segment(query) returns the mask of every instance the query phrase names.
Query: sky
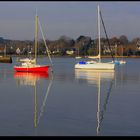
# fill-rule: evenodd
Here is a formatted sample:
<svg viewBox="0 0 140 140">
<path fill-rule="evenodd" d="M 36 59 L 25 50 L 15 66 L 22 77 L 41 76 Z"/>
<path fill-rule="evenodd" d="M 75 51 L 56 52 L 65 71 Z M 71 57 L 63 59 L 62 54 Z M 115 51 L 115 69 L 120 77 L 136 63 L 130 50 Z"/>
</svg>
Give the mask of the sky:
<svg viewBox="0 0 140 140">
<path fill-rule="evenodd" d="M 21 40 L 33 40 L 35 31 L 35 20 L 36 8 L 37 12 L 42 27 L 45 38 L 52 40 L 56 40 L 60 38 L 60 37 L 64 35 L 74 39 L 77 39 L 80 35 L 89 36 L 93 39 L 97 37 L 97 5 L 100 4 L 100 9 L 102 13 L 104 22 L 107 32 L 109 38 L 114 37 L 114 36 L 118 37 L 122 35 L 126 35 L 130 41 L 134 38 L 140 37 L 140 2 L 138 1 L 133 2 L 133 1 L 129 2 L 125 1 L 124 2 L 120 1 L 113 2 L 113 1 L 100 2 L 96 1 L 55 1 L 29 1 L 31 2 L 25 1 L 0 1 L 0 37 L 3 37 L 4 39 Z M 104 31 L 101 25 L 101 37 L 105 37 Z M 42 38 L 40 30 L 39 32 L 39 37 Z"/>
</svg>

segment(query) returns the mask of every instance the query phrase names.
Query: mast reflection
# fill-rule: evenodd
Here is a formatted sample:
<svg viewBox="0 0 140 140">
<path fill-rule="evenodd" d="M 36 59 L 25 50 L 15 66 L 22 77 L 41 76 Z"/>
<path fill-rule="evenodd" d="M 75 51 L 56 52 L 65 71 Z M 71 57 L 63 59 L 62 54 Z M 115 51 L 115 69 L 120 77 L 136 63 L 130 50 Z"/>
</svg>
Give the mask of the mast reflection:
<svg viewBox="0 0 140 140">
<path fill-rule="evenodd" d="M 101 124 L 104 118 L 104 114 L 106 110 L 107 104 L 109 100 L 109 98 L 112 88 L 115 78 L 115 72 L 112 70 L 86 70 L 76 69 L 75 72 L 75 78 L 78 79 L 85 79 L 88 83 L 96 85 L 94 84 L 96 84 L 98 89 L 97 106 L 97 123 L 96 132 L 97 136 L 101 135 L 99 134 L 100 132 Z M 106 82 L 106 81 L 110 83 L 109 85 L 108 90 L 105 97 L 103 104 L 102 111 L 101 108 L 101 82 Z"/>
<path fill-rule="evenodd" d="M 34 89 L 34 127 L 36 128 L 39 123 L 41 117 L 43 113 L 47 98 L 50 91 L 50 89 L 52 85 L 53 78 L 53 74 L 51 73 L 50 77 L 48 73 L 36 73 L 20 72 L 15 72 L 14 74 L 14 78 L 15 78 L 19 86 L 32 86 Z M 39 115 L 37 115 L 38 111 L 37 108 L 38 108 L 37 99 L 37 81 L 41 80 L 42 79 L 48 79 L 49 81 L 49 83 L 46 91 L 45 96 L 43 99 L 43 101 L 42 106 L 41 106 Z"/>
</svg>

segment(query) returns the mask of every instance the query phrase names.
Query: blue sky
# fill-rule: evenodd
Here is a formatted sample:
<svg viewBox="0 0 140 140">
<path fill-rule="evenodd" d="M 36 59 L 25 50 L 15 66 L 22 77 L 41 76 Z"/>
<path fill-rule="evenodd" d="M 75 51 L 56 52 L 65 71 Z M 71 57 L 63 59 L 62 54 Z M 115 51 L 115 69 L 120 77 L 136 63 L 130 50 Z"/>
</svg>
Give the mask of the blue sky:
<svg viewBox="0 0 140 140">
<path fill-rule="evenodd" d="M 53 40 L 58 39 L 60 36 L 65 35 L 74 39 L 77 39 L 81 35 L 89 36 L 93 39 L 97 37 L 97 6 L 99 3 L 107 31 L 109 37 L 113 37 L 115 36 L 119 37 L 121 35 L 126 35 L 128 38 L 130 40 L 136 37 L 140 37 L 140 2 L 120 2 L 108 2 L 99 2 L 91 1 L 87 2 L 81 1 L 82 2 L 77 1 L 73 2 L 61 1 L 57 2 L 53 1 L 44 1 L 40 2 L 32 1 L 29 2 L 25 1 L 20 2 L 16 1 L 7 2 L 0 2 L 0 36 L 9 39 L 15 39 L 24 40 L 29 39 L 29 40 L 34 38 L 35 26 L 35 18 L 36 8 L 37 8 L 40 21 L 46 38 Z M 100 35 L 105 36 L 103 30 Z M 41 33 L 39 34 L 40 38 L 41 38 Z"/>
</svg>

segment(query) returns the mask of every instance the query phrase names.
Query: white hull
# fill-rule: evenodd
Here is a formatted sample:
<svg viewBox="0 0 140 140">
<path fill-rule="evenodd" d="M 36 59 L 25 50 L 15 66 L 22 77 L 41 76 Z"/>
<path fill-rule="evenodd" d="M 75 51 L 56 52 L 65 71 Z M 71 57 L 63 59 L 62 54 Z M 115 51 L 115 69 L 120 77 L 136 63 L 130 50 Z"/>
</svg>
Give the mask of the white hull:
<svg viewBox="0 0 140 140">
<path fill-rule="evenodd" d="M 122 60 L 121 59 L 120 64 L 126 64 L 126 61 Z"/>
<path fill-rule="evenodd" d="M 115 64 L 113 63 L 101 63 L 103 62 L 99 63 L 98 62 L 96 63 L 91 63 L 81 64 L 77 63 L 75 66 L 75 69 L 86 69 L 99 70 L 114 70 L 115 68 Z"/>
<path fill-rule="evenodd" d="M 78 59 L 81 59 L 83 57 L 78 56 L 74 58 Z"/>
</svg>

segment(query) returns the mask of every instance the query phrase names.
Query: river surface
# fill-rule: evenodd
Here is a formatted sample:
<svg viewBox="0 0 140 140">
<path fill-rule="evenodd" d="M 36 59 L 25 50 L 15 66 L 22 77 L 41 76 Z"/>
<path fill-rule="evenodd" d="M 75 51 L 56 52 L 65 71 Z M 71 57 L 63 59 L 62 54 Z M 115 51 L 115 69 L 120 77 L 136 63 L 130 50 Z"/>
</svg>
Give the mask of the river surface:
<svg viewBox="0 0 140 140">
<path fill-rule="evenodd" d="M 73 58 L 52 58 L 53 64 L 53 74 L 50 70 L 48 74 L 17 73 L 14 72 L 13 67 L 16 63 L 16 58 L 13 58 L 13 64 L 0 63 L 0 136 L 139 136 L 140 134 L 140 60 L 139 58 L 135 59 L 126 59 L 127 64 L 123 65 L 117 65 L 114 72 L 85 71 L 79 70 L 75 70 L 74 67 L 77 61 Z M 41 58 L 37 61 L 44 64 L 50 62 L 45 58 Z"/>
</svg>

